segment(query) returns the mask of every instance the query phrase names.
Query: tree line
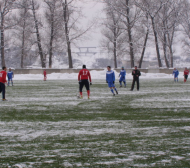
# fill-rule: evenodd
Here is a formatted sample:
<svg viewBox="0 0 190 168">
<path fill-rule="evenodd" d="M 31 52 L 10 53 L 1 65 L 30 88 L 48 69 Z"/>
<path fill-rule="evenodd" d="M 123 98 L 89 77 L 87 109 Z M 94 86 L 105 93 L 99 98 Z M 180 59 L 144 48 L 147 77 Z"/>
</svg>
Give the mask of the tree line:
<svg viewBox="0 0 190 168">
<path fill-rule="evenodd" d="M 174 45 L 180 42 L 183 47 L 184 54 L 188 56 L 190 52 L 190 2 L 187 0 L 106 0 L 98 1 L 104 5 L 103 11 L 106 16 L 103 20 L 99 20 L 102 30 L 102 35 L 101 46 L 110 52 L 110 59 L 113 59 L 115 68 L 117 67 L 118 58 L 130 58 L 131 68 L 134 67 L 135 62 L 138 62 L 138 67 L 141 69 L 148 42 L 154 44 L 159 68 L 165 66 L 169 68 L 174 66 Z M 68 63 L 68 68 L 73 68 L 72 47 L 76 43 L 88 32 L 92 29 L 94 23 L 85 29 L 81 25 L 81 18 L 83 18 L 83 10 L 79 4 L 80 0 L 0 0 L 0 42 L 1 64 L 2 66 L 6 66 L 5 57 L 5 49 L 8 45 L 12 44 L 19 47 L 20 68 L 25 68 L 24 61 L 28 55 L 29 51 L 33 50 L 36 51 L 36 55 L 39 56 L 42 68 L 52 68 L 52 59 L 55 51 L 67 51 Z M 179 40 L 178 35 L 181 34 L 183 38 Z"/>
<path fill-rule="evenodd" d="M 102 24 L 104 27 L 102 31 L 104 38 L 102 42 L 102 46 L 108 49 L 108 51 L 113 55 L 115 68 L 117 68 L 117 59 L 120 57 L 124 57 L 129 56 L 131 64 L 131 68 L 134 67 L 135 62 L 138 62 L 138 67 L 141 68 L 143 60 L 147 46 L 147 42 L 150 41 L 151 44 L 154 44 L 156 52 L 158 67 L 164 67 L 163 62 L 167 68 L 174 67 L 174 54 L 175 50 L 173 46 L 177 43 L 181 43 L 183 47 L 183 53 L 187 56 L 189 55 L 190 37 L 190 4 L 188 0 L 116 0 L 104 0 L 105 5 L 104 10 L 106 13 L 106 17 Z M 180 33 L 182 38 L 177 37 Z"/>
<path fill-rule="evenodd" d="M 68 60 L 69 68 L 73 68 L 71 46 L 91 28 L 90 26 L 84 30 L 80 24 L 80 19 L 83 17 L 82 8 L 78 5 L 79 1 L 77 0 L 12 0 L 0 0 L 0 31 L 1 31 L 0 35 L 1 65 L 6 67 L 5 56 L 5 49 L 8 45 L 13 44 L 20 48 L 20 67 L 23 68 L 24 66 L 24 59 L 26 58 L 29 51 L 33 50 L 37 51 L 36 56 L 37 54 L 40 58 L 42 69 L 47 67 L 52 68 L 52 59 L 54 51 L 63 51 L 67 50 L 68 56 Z M 48 61 L 50 65 L 45 65 Z"/>
</svg>

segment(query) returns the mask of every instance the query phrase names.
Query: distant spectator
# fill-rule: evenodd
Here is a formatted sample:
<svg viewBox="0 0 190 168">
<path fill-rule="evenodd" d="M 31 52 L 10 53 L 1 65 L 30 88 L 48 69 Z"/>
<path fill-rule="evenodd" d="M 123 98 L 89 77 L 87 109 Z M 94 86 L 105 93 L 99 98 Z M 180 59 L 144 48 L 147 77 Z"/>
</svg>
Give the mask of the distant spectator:
<svg viewBox="0 0 190 168">
<path fill-rule="evenodd" d="M 8 82 L 8 86 L 10 86 L 10 81 L 13 87 L 13 82 L 14 74 L 12 70 L 11 69 L 10 67 L 9 70 L 7 74 Z"/>
<path fill-rule="evenodd" d="M 3 67 L 1 72 L 0 73 L 0 94 L 2 91 L 2 101 L 7 101 L 5 98 L 5 83 L 7 83 L 6 76 L 7 76 L 6 69 L 7 71 L 6 67 Z"/>
<path fill-rule="evenodd" d="M 174 78 L 174 82 L 178 82 L 178 78 L 179 72 L 175 67 L 173 71 Z"/>
<path fill-rule="evenodd" d="M 44 81 L 46 81 L 47 77 L 47 74 L 45 69 L 43 73 L 44 77 Z"/>
<path fill-rule="evenodd" d="M 122 81 L 124 83 L 124 87 L 126 87 L 126 79 L 125 81 L 126 71 L 125 72 L 124 67 L 122 67 L 119 75 L 120 79 L 119 78 L 120 87 L 122 87 Z"/>
<path fill-rule="evenodd" d="M 188 71 L 187 67 L 185 67 L 184 74 L 184 84 L 186 82 L 189 74 L 189 69 Z"/>
</svg>

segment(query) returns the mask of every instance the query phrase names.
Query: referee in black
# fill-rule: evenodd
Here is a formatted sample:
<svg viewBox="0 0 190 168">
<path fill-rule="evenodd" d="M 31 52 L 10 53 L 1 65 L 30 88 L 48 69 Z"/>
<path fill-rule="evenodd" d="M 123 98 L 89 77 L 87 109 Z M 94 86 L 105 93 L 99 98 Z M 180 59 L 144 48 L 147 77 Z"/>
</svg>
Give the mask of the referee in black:
<svg viewBox="0 0 190 168">
<path fill-rule="evenodd" d="M 131 90 L 129 91 L 133 91 L 135 83 L 136 81 L 137 85 L 137 91 L 139 91 L 139 76 L 141 76 L 141 72 L 137 69 L 137 66 L 135 66 L 135 68 L 132 72 L 133 78 L 132 87 L 131 85 Z"/>
</svg>

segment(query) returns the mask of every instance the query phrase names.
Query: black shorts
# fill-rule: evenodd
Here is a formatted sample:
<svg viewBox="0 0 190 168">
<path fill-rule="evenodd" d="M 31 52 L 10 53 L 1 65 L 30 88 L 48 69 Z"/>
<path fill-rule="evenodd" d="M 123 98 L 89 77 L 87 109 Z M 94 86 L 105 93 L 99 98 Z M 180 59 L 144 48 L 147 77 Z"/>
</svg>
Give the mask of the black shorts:
<svg viewBox="0 0 190 168">
<path fill-rule="evenodd" d="M 184 75 L 184 77 L 187 81 L 188 76 L 189 75 Z"/>
<path fill-rule="evenodd" d="M 79 85 L 79 90 L 81 93 L 84 85 L 86 88 L 86 90 L 90 90 L 89 83 L 89 81 L 87 80 L 81 80 L 80 84 Z"/>
</svg>

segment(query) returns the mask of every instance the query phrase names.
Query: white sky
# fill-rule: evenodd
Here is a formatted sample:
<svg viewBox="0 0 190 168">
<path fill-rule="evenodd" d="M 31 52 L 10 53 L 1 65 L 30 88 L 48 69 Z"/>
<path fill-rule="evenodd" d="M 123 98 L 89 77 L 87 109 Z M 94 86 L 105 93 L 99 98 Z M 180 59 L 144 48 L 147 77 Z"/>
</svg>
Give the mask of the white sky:
<svg viewBox="0 0 190 168">
<path fill-rule="evenodd" d="M 102 11 L 103 7 L 103 3 L 98 2 L 98 0 L 85 0 L 85 2 L 86 2 L 83 10 L 83 14 L 84 14 L 86 18 L 83 19 L 81 23 L 85 26 L 83 27 L 88 27 L 91 23 L 95 21 L 96 24 L 93 27 L 88 33 L 88 35 L 89 39 L 82 42 L 80 46 L 83 47 L 95 47 L 99 46 L 99 42 L 101 37 L 101 30 L 98 25 L 99 24 L 101 20 L 105 15 Z"/>
</svg>

